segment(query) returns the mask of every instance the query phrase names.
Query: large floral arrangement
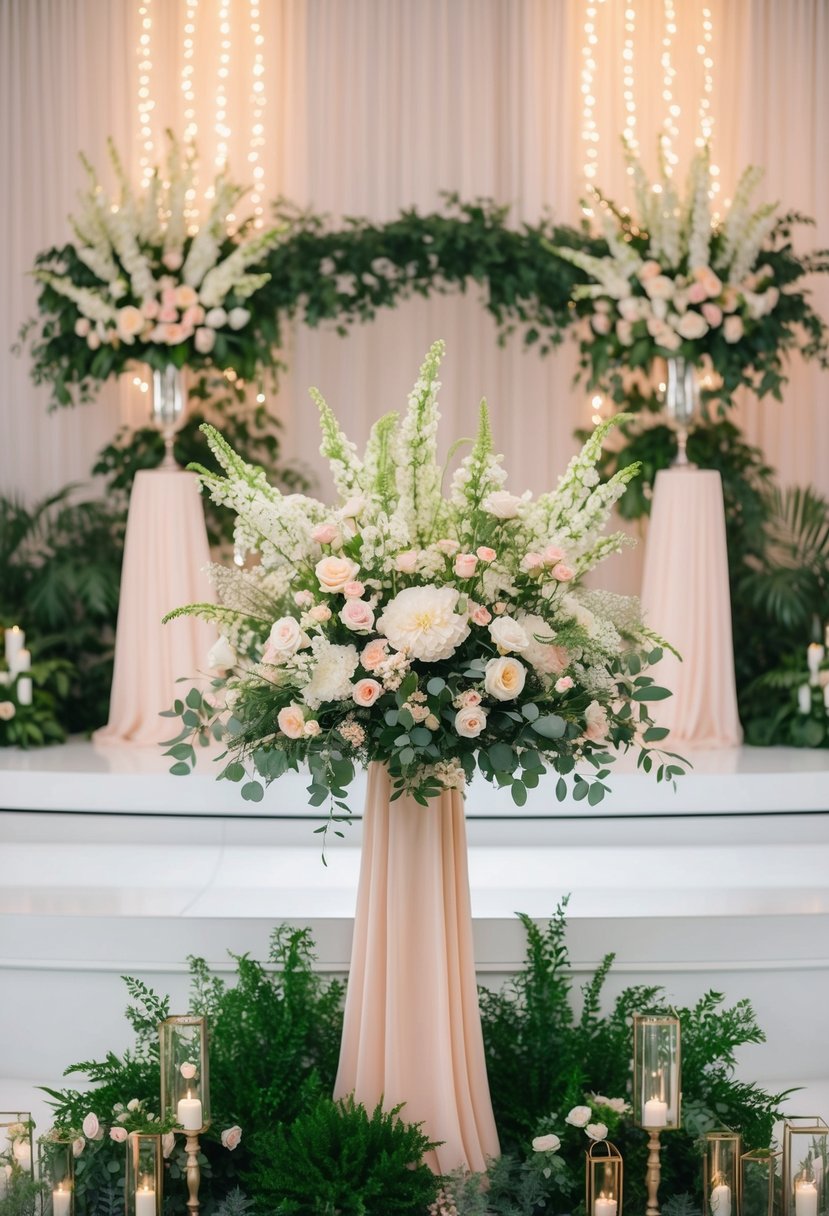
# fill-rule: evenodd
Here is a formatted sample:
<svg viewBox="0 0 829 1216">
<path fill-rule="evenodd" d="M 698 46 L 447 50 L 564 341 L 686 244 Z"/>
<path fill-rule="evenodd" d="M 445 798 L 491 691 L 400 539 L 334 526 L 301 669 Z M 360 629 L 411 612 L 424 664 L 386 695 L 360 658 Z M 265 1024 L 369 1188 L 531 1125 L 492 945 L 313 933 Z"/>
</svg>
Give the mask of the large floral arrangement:
<svg viewBox="0 0 829 1216">
<path fill-rule="evenodd" d="M 167 165 L 154 170 L 144 188 L 133 189 L 112 143 L 109 152 L 121 190 L 116 200 L 103 190 L 91 165 L 83 159 L 90 179 L 77 212 L 70 220 L 77 242 L 39 255 L 34 274 L 40 285 L 37 320 L 23 330 L 32 340 L 34 382 L 50 382 L 55 406 L 73 403 L 72 385 L 82 400 L 89 400 L 97 383 L 135 363 L 231 369 L 243 380 L 253 377 L 258 366 L 275 363 L 275 319 L 254 309 L 255 296 L 271 276 L 261 268 L 265 255 L 280 239 L 281 229 L 252 232 L 246 223 L 234 227 L 234 212 L 245 192 L 221 173 L 213 183 L 208 210 L 197 226 L 190 213 L 196 164 L 192 152 L 183 155 L 171 136 Z"/>
<path fill-rule="evenodd" d="M 817 357 L 825 364 L 829 355 L 826 325 L 812 307 L 801 281 L 808 273 L 829 271 L 829 250 L 799 257 L 792 248 L 790 235 L 793 224 L 813 222 L 793 212 L 780 216 L 776 204 L 752 205 L 752 197 L 762 177 L 762 170 L 750 166 L 743 174 L 724 217 L 712 216 L 710 204 L 711 168 L 707 148 L 692 160 L 685 198 L 680 198 L 673 180 L 663 169 L 660 181 L 651 184 L 637 159 L 630 157 L 638 214 L 623 210 L 596 189 L 593 195 L 607 245 L 605 255 L 560 245 L 550 246 L 557 255 L 585 272 L 591 281 L 574 287 L 572 297 L 577 315 L 589 321 L 580 339 L 581 365 L 588 372 L 589 385 L 611 391 L 618 402 L 625 398 L 622 370 L 641 369 L 649 374 L 655 361 L 677 355 L 716 372 L 708 396 L 727 405 L 734 390 L 744 383 L 761 396 L 770 392 L 779 398 L 784 379 L 782 355 L 796 345 L 805 357 Z"/>
<path fill-rule="evenodd" d="M 183 608 L 219 622 L 224 633 L 209 662 L 221 670 L 206 698 L 195 689 L 184 706 L 182 735 L 171 744 L 175 772 L 186 772 L 196 756 L 188 734 L 209 731 L 226 739 L 232 758 L 221 775 L 242 781 L 247 766 L 256 774 L 242 789 L 247 798 L 261 799 L 264 785 L 305 760 L 310 768 L 312 805 L 332 799 L 339 809 L 358 762 L 383 761 L 392 776 L 395 797 L 407 789 L 422 803 L 445 787 L 460 787 L 477 769 L 522 803 L 549 765 L 566 775 L 585 759 L 594 772 L 574 772 L 575 795 L 596 804 L 605 794 L 611 748 L 635 744 L 646 770 L 653 764 L 649 746 L 665 736 L 650 720 L 647 704 L 670 695 L 642 670 L 662 656 L 659 642 L 643 623 L 635 601 L 580 587 L 582 576 L 624 543 L 622 534 L 602 535 L 611 508 L 636 470 L 632 466 L 601 486 L 594 467 L 609 423 L 599 428 L 550 493 L 518 496 L 505 489 L 506 474 L 494 449 L 485 402 L 472 452 L 457 466 L 445 497 L 437 447 L 437 378 L 443 343 L 429 350 L 404 416 L 386 415 L 374 425 L 361 460 L 318 393 L 323 441 L 341 503 L 334 507 L 301 495 L 284 496 L 269 486 L 262 471 L 248 466 L 211 430 L 208 439 L 226 475 L 200 474 L 214 499 L 237 512 L 236 547 L 257 552 L 261 564 L 251 572 L 216 570 L 221 604 Z M 660 758 L 658 775 L 672 778 L 681 766 Z"/>
</svg>

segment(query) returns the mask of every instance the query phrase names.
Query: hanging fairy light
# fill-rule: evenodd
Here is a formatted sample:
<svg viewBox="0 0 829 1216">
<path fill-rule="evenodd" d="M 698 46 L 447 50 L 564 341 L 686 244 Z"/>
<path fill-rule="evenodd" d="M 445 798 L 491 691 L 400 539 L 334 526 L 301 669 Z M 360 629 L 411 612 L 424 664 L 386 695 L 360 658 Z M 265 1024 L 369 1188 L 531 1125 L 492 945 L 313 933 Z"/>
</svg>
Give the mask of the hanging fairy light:
<svg viewBox="0 0 829 1216">
<path fill-rule="evenodd" d="M 595 181 L 598 171 L 598 149 L 599 137 L 595 115 L 596 99 L 594 93 L 594 86 L 597 67 L 595 57 L 595 49 L 598 43 L 596 19 L 598 13 L 597 0 L 586 0 L 584 12 L 581 81 L 582 107 L 582 129 L 581 136 L 584 147 L 584 157 L 583 170 L 586 183 L 591 184 Z"/>
<path fill-rule="evenodd" d="M 228 158 L 228 150 L 231 131 L 228 120 L 228 106 L 227 85 L 230 69 L 231 53 L 231 44 L 230 5 L 229 0 L 219 0 L 219 62 L 215 106 L 215 121 L 214 128 L 217 140 L 214 161 L 216 169 L 220 171 L 226 166 Z"/>
<path fill-rule="evenodd" d="M 195 24 L 198 0 L 187 0 L 183 30 L 181 87 L 184 104 L 184 141 L 192 144 L 195 140 L 198 132 L 195 111 L 194 68 Z"/>
<path fill-rule="evenodd" d="M 142 0 L 138 7 L 139 33 L 137 48 L 138 70 L 137 106 L 140 143 L 139 166 L 143 185 L 147 183 L 152 175 L 154 145 L 151 122 L 154 103 L 151 94 L 152 66 L 152 0 Z"/>
<path fill-rule="evenodd" d="M 674 141 L 678 138 L 679 132 L 677 121 L 680 115 L 680 107 L 674 100 L 674 83 L 676 72 L 672 59 L 673 41 L 677 31 L 674 0 L 663 0 L 664 26 L 661 61 L 663 73 L 662 81 L 663 85 L 662 98 L 666 105 L 665 117 L 663 121 L 660 142 L 666 175 L 671 176 L 674 168 L 678 163 L 678 157 L 674 149 Z"/>
<path fill-rule="evenodd" d="M 259 0 L 249 0 L 249 14 L 250 28 L 254 49 L 253 54 L 250 102 L 251 108 L 251 130 L 248 159 L 253 180 L 253 188 L 251 196 L 255 228 L 262 228 L 264 184 L 265 171 L 261 161 L 261 150 L 265 145 L 263 117 L 266 100 L 264 76 L 265 72 L 264 55 L 264 37 L 261 24 Z"/>
<path fill-rule="evenodd" d="M 702 87 L 698 110 L 699 134 L 694 141 L 699 148 L 710 144 L 714 125 L 712 109 L 714 60 L 713 55 L 713 21 L 712 10 L 708 7 L 702 7 L 702 35 L 696 49 L 702 68 Z M 708 196 L 713 199 L 720 190 L 720 183 L 716 180 L 719 175 L 719 167 L 711 163 L 710 170 L 712 178 Z"/>
<path fill-rule="evenodd" d="M 624 15 L 625 21 L 624 28 L 625 34 L 622 53 L 623 98 L 625 112 L 623 134 L 626 146 L 633 152 L 638 151 L 639 144 L 636 135 L 636 108 L 634 88 L 634 39 L 636 27 L 636 12 L 632 0 L 625 7 Z M 632 173 L 634 169 L 630 165 L 627 172 Z"/>
</svg>

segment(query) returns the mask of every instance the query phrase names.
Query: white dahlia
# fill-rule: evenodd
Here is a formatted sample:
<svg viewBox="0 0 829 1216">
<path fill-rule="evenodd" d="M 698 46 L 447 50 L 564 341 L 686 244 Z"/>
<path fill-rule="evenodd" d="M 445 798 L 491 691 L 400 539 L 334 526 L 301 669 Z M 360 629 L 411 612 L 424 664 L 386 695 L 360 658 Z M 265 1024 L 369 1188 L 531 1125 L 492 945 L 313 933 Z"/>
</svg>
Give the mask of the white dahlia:
<svg viewBox="0 0 829 1216">
<path fill-rule="evenodd" d="M 427 585 L 404 589 L 390 601 L 377 623 L 377 628 L 397 651 L 405 650 L 412 659 L 434 662 L 449 658 L 470 633 L 468 616 L 454 612 L 460 595 L 456 588 Z"/>
<path fill-rule="evenodd" d="M 351 680 L 357 668 L 359 660 L 356 647 L 331 644 L 326 639 L 316 638 L 313 645 L 315 662 L 310 680 L 302 691 L 302 699 L 309 708 L 316 709 L 324 702 L 337 701 L 350 699 L 352 694 Z"/>
</svg>

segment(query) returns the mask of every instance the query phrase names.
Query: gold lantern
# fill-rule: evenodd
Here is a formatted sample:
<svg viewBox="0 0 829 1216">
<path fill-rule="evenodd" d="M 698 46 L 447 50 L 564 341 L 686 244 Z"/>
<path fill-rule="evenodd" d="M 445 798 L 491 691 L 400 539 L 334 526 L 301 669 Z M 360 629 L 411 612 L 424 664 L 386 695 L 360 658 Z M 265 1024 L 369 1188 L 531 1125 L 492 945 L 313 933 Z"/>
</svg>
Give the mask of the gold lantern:
<svg viewBox="0 0 829 1216">
<path fill-rule="evenodd" d="M 161 1134 L 148 1134 L 132 1132 L 126 1141 L 126 1175 L 125 1186 L 126 1216 L 162 1216 L 163 1159 Z"/>
<path fill-rule="evenodd" d="M 610 1141 L 594 1142 L 586 1153 L 586 1216 L 621 1216 L 623 1196 L 623 1161 L 619 1151 Z"/>
<path fill-rule="evenodd" d="M 782 1204 L 783 1216 L 827 1216 L 827 1151 L 829 1147 L 829 1126 L 822 1118 L 813 1116 L 800 1116 L 786 1119 L 783 1126 L 782 1185 Z"/>
<path fill-rule="evenodd" d="M 634 1122 L 649 1133 L 649 1146 L 646 1178 L 647 1196 L 646 1216 L 659 1216 L 658 1193 L 661 1175 L 661 1147 L 660 1138 L 662 1131 L 679 1129 L 681 1123 L 681 1092 L 680 1021 L 675 1015 L 637 1015 L 633 1018 L 634 1034 L 633 1104 Z"/>
<path fill-rule="evenodd" d="M 742 1150 L 740 1133 L 725 1129 L 707 1133 L 705 1139 L 705 1155 L 703 1161 L 703 1180 L 704 1216 L 736 1216 L 740 1209 L 740 1183 L 741 1179 L 740 1162 Z"/>
<path fill-rule="evenodd" d="M 47 1136 L 39 1142 L 39 1175 L 43 1190 L 43 1216 L 74 1216 L 75 1204 L 73 1139 L 56 1136 Z"/>
<path fill-rule="evenodd" d="M 741 1209 L 741 1216 L 774 1216 L 778 1176 L 778 1170 L 781 1154 L 770 1149 L 762 1149 L 744 1153 L 741 1157 L 740 1197 Z"/>
</svg>

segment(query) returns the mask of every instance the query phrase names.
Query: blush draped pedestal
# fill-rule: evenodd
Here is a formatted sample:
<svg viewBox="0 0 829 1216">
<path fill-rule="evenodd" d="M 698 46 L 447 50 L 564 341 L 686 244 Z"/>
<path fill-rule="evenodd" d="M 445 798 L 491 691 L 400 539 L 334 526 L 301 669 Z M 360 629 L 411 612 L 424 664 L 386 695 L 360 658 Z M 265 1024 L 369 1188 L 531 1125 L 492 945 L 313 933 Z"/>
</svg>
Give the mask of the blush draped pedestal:
<svg viewBox="0 0 829 1216">
<path fill-rule="evenodd" d="M 206 668 L 206 655 L 216 636 L 213 626 L 192 618 L 179 618 L 163 626 L 162 617 L 171 610 L 194 602 L 214 601 L 214 594 L 206 573 L 210 556 L 197 476 L 179 469 L 142 470 L 136 475 L 130 499 L 121 581 L 109 723 L 95 734 L 96 743 L 130 743 L 154 746 L 177 732 L 176 722 L 158 716 L 184 693 L 176 682 L 179 677 L 194 677 Z"/>
<path fill-rule="evenodd" d="M 669 746 L 688 744 L 706 748 L 737 747 L 743 738 L 737 708 L 732 639 L 732 627 L 724 509 L 720 473 L 691 467 L 659 471 L 656 479 L 646 551 L 642 595 L 642 604 L 647 624 L 671 643 L 682 657 L 682 663 L 667 651 L 654 676 L 674 693 L 671 698 L 652 707 L 657 724 L 670 728 Z"/>
<path fill-rule="evenodd" d="M 487 1079 L 476 984 L 463 797 L 460 791 L 445 791 L 425 808 L 406 795 L 390 804 L 390 779 L 383 765 L 370 765 L 363 829 L 363 846 L 341 1054 L 335 1097 L 352 1094 L 370 1110 L 381 1100 L 387 1110 L 403 1102 L 402 1119 L 422 1123 L 431 1140 L 444 1142 L 426 1158 L 436 1173 L 448 1173 L 461 1166 L 480 1172 L 499 1150 Z"/>
</svg>

